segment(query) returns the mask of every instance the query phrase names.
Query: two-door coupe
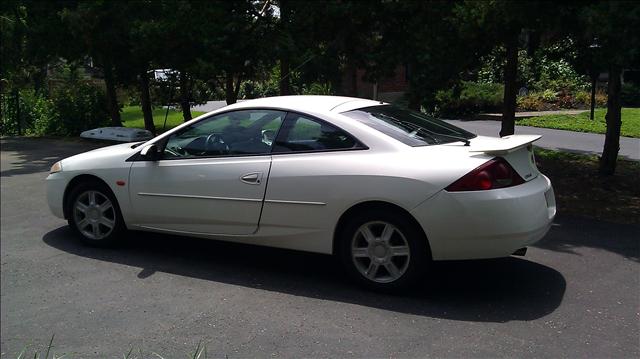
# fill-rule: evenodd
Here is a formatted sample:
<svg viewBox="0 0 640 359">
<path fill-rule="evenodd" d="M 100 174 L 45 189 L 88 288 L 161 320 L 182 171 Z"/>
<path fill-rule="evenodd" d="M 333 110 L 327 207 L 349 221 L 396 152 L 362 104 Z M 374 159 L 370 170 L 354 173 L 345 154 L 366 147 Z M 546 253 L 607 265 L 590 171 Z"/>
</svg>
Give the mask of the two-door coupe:
<svg viewBox="0 0 640 359">
<path fill-rule="evenodd" d="M 163 232 L 337 255 L 352 278 L 376 289 L 392 289 L 409 285 L 425 271 L 430 261 L 506 257 L 543 238 L 557 211 L 551 181 L 537 170 L 531 143 L 541 136 L 481 137 L 426 115 L 380 102 L 356 98 L 323 96 L 286 96 L 245 101 L 210 112 L 143 143 L 115 145 L 72 156 L 54 164 L 46 181 L 49 207 L 56 216 L 67 219 L 71 227 L 90 245 L 109 245 L 119 239 L 124 229 Z"/>
</svg>

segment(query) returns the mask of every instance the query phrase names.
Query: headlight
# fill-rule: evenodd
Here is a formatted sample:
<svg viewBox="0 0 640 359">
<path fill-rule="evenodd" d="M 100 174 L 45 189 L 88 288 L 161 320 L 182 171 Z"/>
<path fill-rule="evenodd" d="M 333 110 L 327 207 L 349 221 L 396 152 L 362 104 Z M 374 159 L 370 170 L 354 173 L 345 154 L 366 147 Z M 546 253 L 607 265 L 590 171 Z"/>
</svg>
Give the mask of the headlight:
<svg viewBox="0 0 640 359">
<path fill-rule="evenodd" d="M 62 171 L 62 166 L 60 161 L 59 161 L 55 163 L 51 166 L 50 173 L 54 173 Z"/>
</svg>

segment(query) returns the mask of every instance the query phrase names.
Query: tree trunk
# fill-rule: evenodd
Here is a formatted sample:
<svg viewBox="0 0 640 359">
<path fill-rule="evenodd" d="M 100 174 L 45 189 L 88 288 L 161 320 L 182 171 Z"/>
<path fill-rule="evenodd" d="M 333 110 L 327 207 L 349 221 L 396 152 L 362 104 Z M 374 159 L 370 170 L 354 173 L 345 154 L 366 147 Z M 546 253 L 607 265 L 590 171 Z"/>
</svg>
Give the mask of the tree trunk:
<svg viewBox="0 0 640 359">
<path fill-rule="evenodd" d="M 518 42 L 519 30 L 513 32 L 508 38 L 505 44 L 506 46 L 506 63 L 504 69 L 504 85 L 503 106 L 503 110 L 501 128 L 499 135 L 502 137 L 514 134 L 515 126 L 515 115 L 516 107 L 517 85 L 516 83 L 517 79 L 518 53 Z"/>
<path fill-rule="evenodd" d="M 232 74 L 228 73 L 226 76 L 225 83 L 225 93 L 227 105 L 229 105 L 237 102 L 237 95 L 238 93 L 234 87 L 234 79 Z"/>
<path fill-rule="evenodd" d="M 290 64 L 288 43 L 289 37 L 288 29 L 289 15 L 288 9 L 286 1 L 280 1 L 280 27 L 281 37 L 280 60 L 280 80 L 279 84 L 280 96 L 291 95 L 289 71 L 290 73 Z"/>
<path fill-rule="evenodd" d="M 615 171 L 619 148 L 621 125 L 621 101 L 620 97 L 621 89 L 621 68 L 616 65 L 611 65 L 609 69 L 608 94 L 606 120 L 606 131 L 604 147 L 602 156 L 600 160 L 600 173 L 607 175 L 613 175 Z"/>
<path fill-rule="evenodd" d="M 357 97 L 358 95 L 358 78 L 357 73 L 358 75 L 358 69 L 356 64 L 354 62 L 351 67 L 351 89 L 352 91 L 351 96 L 353 97 Z"/>
<path fill-rule="evenodd" d="M 116 88 L 115 83 L 115 79 L 113 73 L 113 69 L 110 62 L 106 61 L 103 67 L 105 84 L 106 86 L 106 97 L 109 113 L 114 127 L 118 127 L 122 126 L 122 123 L 120 113 L 120 109 L 117 100 Z"/>
<path fill-rule="evenodd" d="M 184 122 L 186 122 L 192 119 L 190 108 L 190 89 L 191 89 L 188 77 L 186 71 L 180 71 L 180 88 L 181 94 L 180 103 L 181 109 L 183 114 Z"/>
<path fill-rule="evenodd" d="M 412 110 L 417 111 L 421 111 L 421 97 L 413 89 L 414 85 L 412 80 L 413 72 L 415 65 L 411 64 L 407 64 L 406 67 L 408 87 L 406 93 L 407 101 L 408 99 L 407 107 Z"/>
<path fill-rule="evenodd" d="M 20 93 L 17 87 L 14 87 L 13 92 L 15 101 L 16 121 L 18 135 L 21 136 L 22 134 L 22 124 L 20 106 Z"/>
<path fill-rule="evenodd" d="M 597 73 L 593 72 L 592 71 L 591 78 L 591 89 L 590 110 L 590 120 L 592 121 L 594 120 L 595 102 L 596 86 L 598 75 Z"/>
<path fill-rule="evenodd" d="M 153 121 L 153 117 L 151 105 L 149 85 L 149 78 L 147 73 L 148 72 L 144 71 L 140 73 L 141 105 L 144 119 L 145 129 L 150 131 L 154 136 L 156 133 L 155 126 Z"/>
<path fill-rule="evenodd" d="M 38 68 L 38 69 L 33 76 L 33 78 L 34 90 L 39 93 L 44 89 L 48 90 L 48 86 L 46 87 L 45 87 L 47 80 L 47 65 L 45 65 Z"/>
<path fill-rule="evenodd" d="M 407 107 L 412 110 L 416 111 L 420 111 L 421 109 L 421 105 L 420 96 L 414 92 L 413 92 L 410 87 L 409 90 L 407 94 L 408 100 L 408 102 Z"/>
</svg>

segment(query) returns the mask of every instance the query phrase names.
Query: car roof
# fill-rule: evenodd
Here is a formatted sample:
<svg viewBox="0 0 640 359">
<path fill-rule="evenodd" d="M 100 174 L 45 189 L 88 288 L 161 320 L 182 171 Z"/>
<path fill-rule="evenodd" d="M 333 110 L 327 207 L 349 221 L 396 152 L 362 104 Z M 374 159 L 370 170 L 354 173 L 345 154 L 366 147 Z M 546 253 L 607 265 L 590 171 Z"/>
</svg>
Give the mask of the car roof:
<svg viewBox="0 0 640 359">
<path fill-rule="evenodd" d="M 384 103 L 377 101 L 359 98 L 338 96 L 304 95 L 296 96 L 283 96 L 269 97 L 243 101 L 225 107 L 225 110 L 260 107 L 281 108 L 295 110 L 303 112 L 312 112 L 321 113 L 334 112 L 338 113 L 364 107 L 379 105 Z"/>
</svg>

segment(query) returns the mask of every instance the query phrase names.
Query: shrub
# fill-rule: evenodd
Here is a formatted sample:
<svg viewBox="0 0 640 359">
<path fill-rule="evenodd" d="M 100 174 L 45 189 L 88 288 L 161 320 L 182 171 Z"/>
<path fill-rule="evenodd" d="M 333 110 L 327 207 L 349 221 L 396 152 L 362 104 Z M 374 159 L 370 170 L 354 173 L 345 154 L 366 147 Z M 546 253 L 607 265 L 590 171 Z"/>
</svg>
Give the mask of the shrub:
<svg viewBox="0 0 640 359">
<path fill-rule="evenodd" d="M 524 50 L 518 51 L 518 58 L 517 85 L 526 87 L 531 90 L 540 91 L 550 90 L 554 92 L 565 91 L 571 92 L 588 89 L 589 82 L 587 77 L 578 73 L 572 64 L 576 59 L 577 54 L 573 41 L 567 38 L 560 40 L 549 46 L 541 47 L 531 56 Z M 480 59 L 480 67 L 477 72 L 477 78 L 479 82 L 493 83 L 500 83 L 504 81 L 503 71 L 505 63 L 505 49 L 501 46 L 497 46 L 487 55 Z"/>
<path fill-rule="evenodd" d="M 591 100 L 591 95 L 590 91 L 579 91 L 574 94 L 577 108 L 589 108 Z M 597 90 L 595 96 L 595 101 L 596 107 L 605 107 L 607 104 L 607 95 L 605 91 L 601 90 Z"/>
<path fill-rule="evenodd" d="M 461 115 L 463 116 L 481 112 L 496 112 L 501 110 L 504 88 L 502 84 L 490 83 L 462 82 L 459 87 L 459 95 L 456 96 L 455 88 L 436 92 L 436 111 L 439 115 L 444 116 Z"/>
<path fill-rule="evenodd" d="M 556 103 L 558 108 L 563 109 L 572 109 L 579 108 L 578 104 L 575 97 L 572 93 L 566 92 L 560 92 L 557 96 L 557 101 Z"/>
<path fill-rule="evenodd" d="M 261 98 L 262 97 L 277 96 L 279 93 L 279 87 L 277 81 L 260 81 L 249 80 L 242 82 L 238 97 L 238 98 L 245 99 Z"/>
<path fill-rule="evenodd" d="M 41 128 L 47 123 L 56 122 L 58 115 L 52 101 L 48 99 L 41 93 L 36 92 L 32 89 L 26 89 L 18 91 L 19 105 L 14 95 L 7 95 L 3 96 L 2 135 L 16 135 L 20 133 L 27 135 L 38 135 Z M 17 106 L 19 106 L 19 120 Z"/>
<path fill-rule="evenodd" d="M 548 103 L 544 101 L 543 97 L 537 93 L 533 92 L 529 94 L 524 96 L 519 96 L 517 99 L 517 109 L 520 111 L 540 111 L 544 110 L 548 107 Z"/>
<path fill-rule="evenodd" d="M 43 93 L 37 92 L 32 89 L 23 89 L 19 91 L 20 121 L 18 125 L 17 111 L 15 97 L 9 95 L 3 96 L 3 111 L 1 131 L 3 135 L 15 135 L 19 133 L 18 129 L 20 125 L 23 135 L 38 136 L 50 135 L 75 136 L 84 130 L 109 125 L 109 119 L 106 99 L 101 89 L 86 82 L 70 82 L 53 89 L 49 98 Z"/>
<path fill-rule="evenodd" d="M 635 84 L 631 83 L 626 83 L 622 85 L 621 92 L 621 98 L 622 106 L 627 107 L 640 107 L 640 85 Z"/>
<path fill-rule="evenodd" d="M 585 76 L 578 74 L 568 62 L 564 60 L 557 60 L 553 61 L 543 58 L 540 62 L 540 77 L 534 84 L 534 88 L 540 91 L 550 90 L 555 92 L 562 91 L 567 91 L 571 92 L 588 89 L 588 80 Z"/>
<path fill-rule="evenodd" d="M 59 114 L 56 109 L 53 101 L 32 90 L 22 91 L 21 110 L 24 116 L 22 116 L 25 129 L 24 134 L 29 135 L 41 136 L 44 135 L 49 134 L 49 127 L 59 122 Z"/>
<path fill-rule="evenodd" d="M 590 92 L 586 91 L 579 91 L 575 94 L 576 102 L 585 104 L 590 105 Z"/>
<path fill-rule="evenodd" d="M 560 91 L 556 93 L 551 90 L 546 90 L 542 92 L 532 92 L 527 95 L 517 97 L 517 107 L 519 111 L 542 111 L 566 109 L 585 109 L 590 107 L 590 91 L 578 91 L 576 92 Z M 601 107 L 606 106 L 607 96 L 605 92 L 597 90 L 595 98 L 596 102 L 596 107 Z"/>
<path fill-rule="evenodd" d="M 553 102 L 557 99 L 556 92 L 550 89 L 543 90 L 540 94 L 541 99 L 547 102 Z"/>
<path fill-rule="evenodd" d="M 35 134 L 40 135 L 48 134 L 53 135 L 74 136 L 85 130 L 103 126 L 108 126 L 110 122 L 108 112 L 106 98 L 102 89 L 84 82 L 80 82 L 75 84 L 67 84 L 54 90 L 51 97 L 58 114 L 57 120 L 47 124 L 43 127 L 46 131 Z"/>
<path fill-rule="evenodd" d="M 333 94 L 332 90 L 331 85 L 330 83 L 319 83 L 315 82 L 308 85 L 303 85 L 302 90 L 302 94 L 305 95 L 331 95 Z"/>
<path fill-rule="evenodd" d="M 18 125 L 16 119 L 16 99 L 14 95 L 10 94 L 0 93 L 0 106 L 2 113 L 0 120 L 0 135 L 14 135 L 18 134 Z"/>
</svg>

